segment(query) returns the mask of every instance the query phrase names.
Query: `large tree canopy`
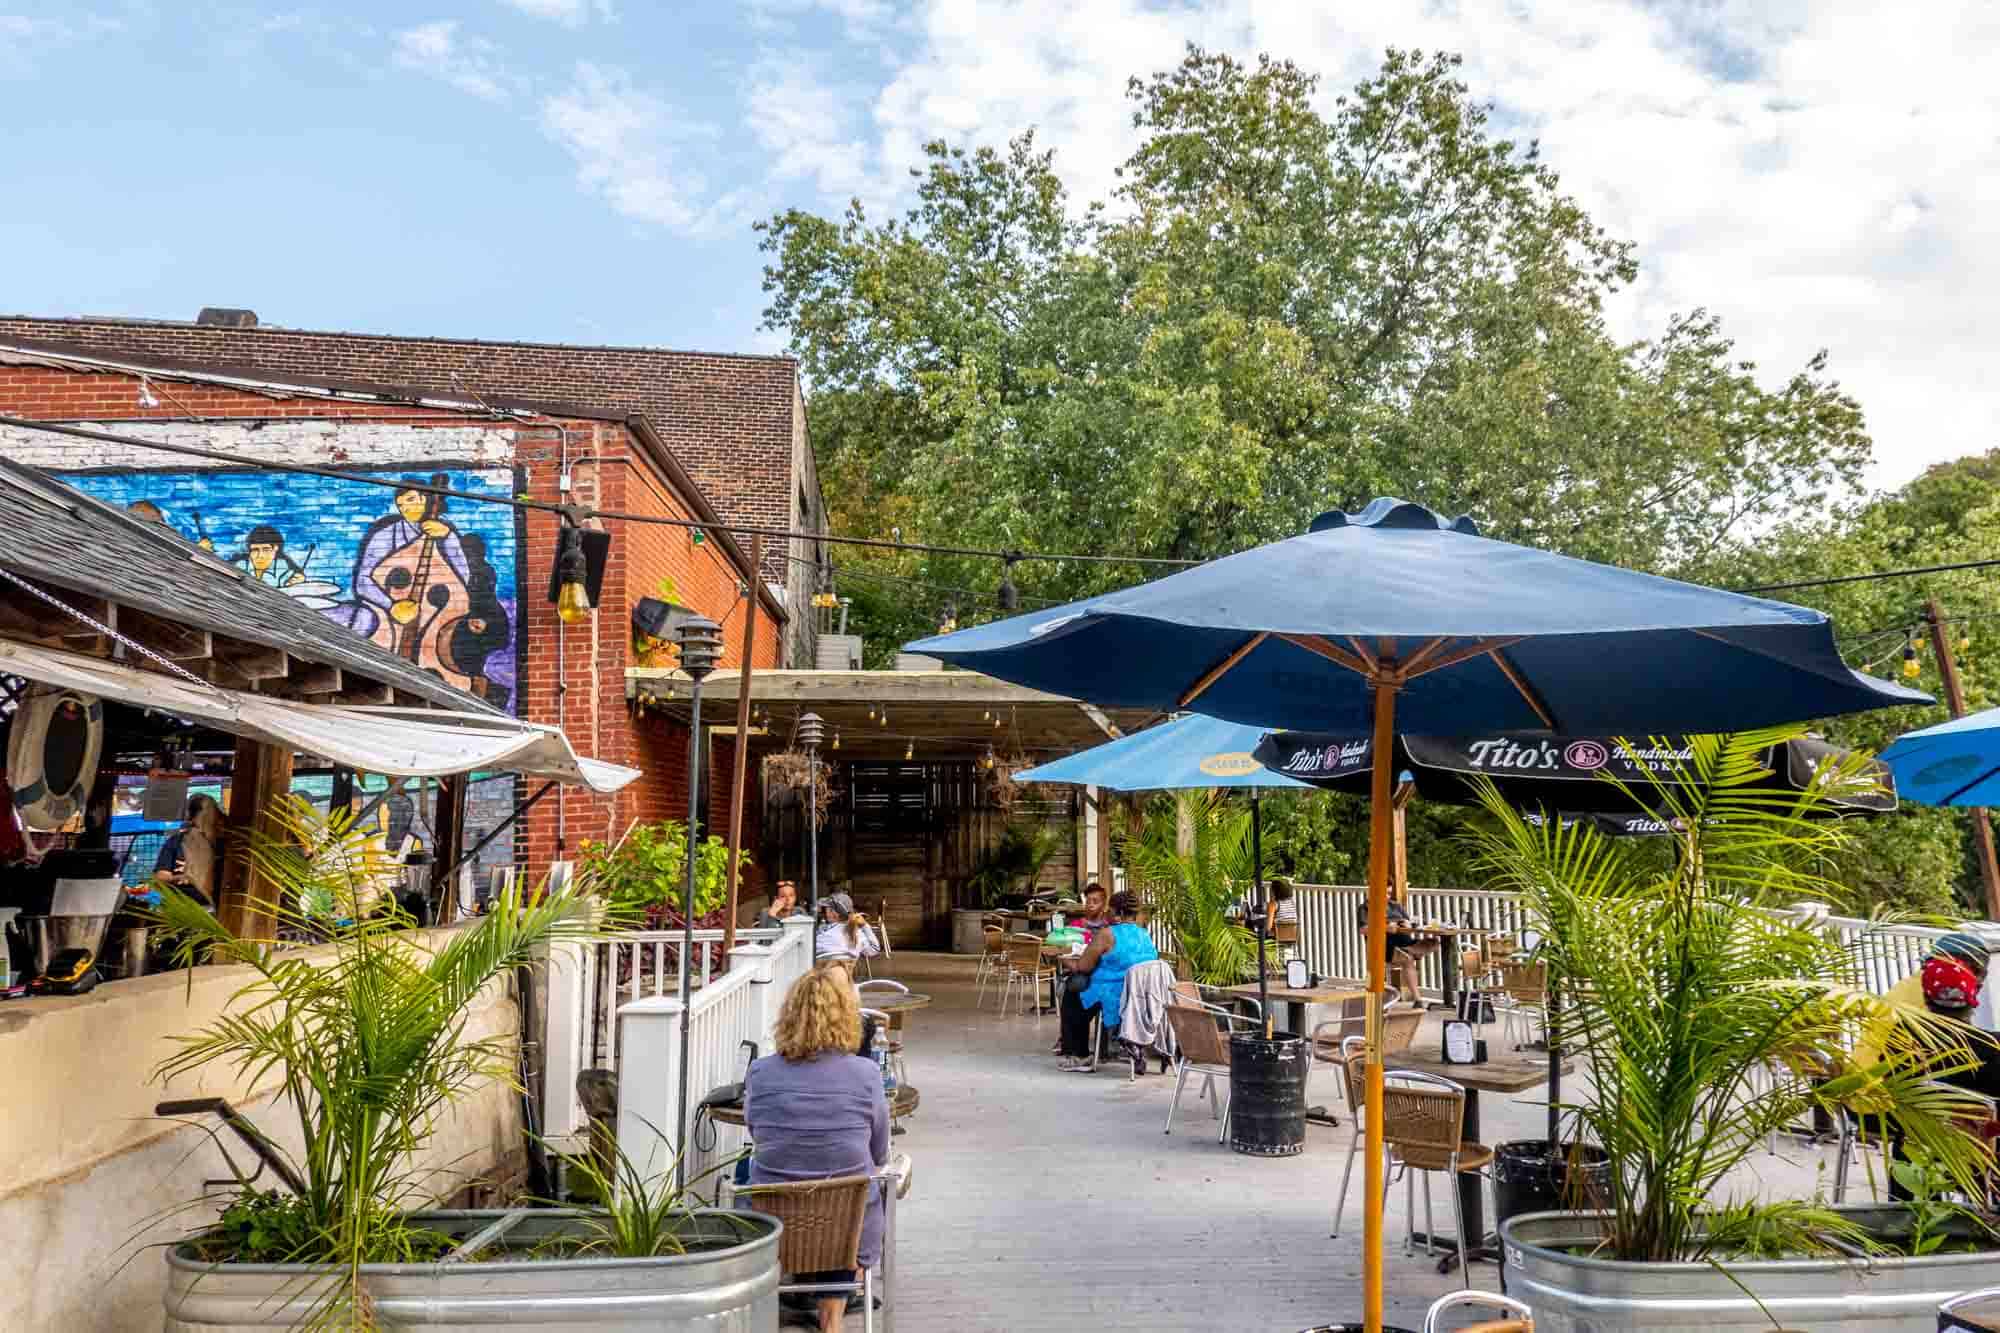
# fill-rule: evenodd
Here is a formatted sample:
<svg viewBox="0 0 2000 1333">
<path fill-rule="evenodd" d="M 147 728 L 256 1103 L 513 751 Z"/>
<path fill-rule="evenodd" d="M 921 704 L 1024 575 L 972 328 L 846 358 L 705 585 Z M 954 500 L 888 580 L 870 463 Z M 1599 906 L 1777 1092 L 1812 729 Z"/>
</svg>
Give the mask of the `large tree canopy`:
<svg viewBox="0 0 2000 1333">
<path fill-rule="evenodd" d="M 1063 189 L 1053 149 L 1027 129 L 1004 148 L 931 142 L 904 215 L 877 221 L 855 202 L 837 219 L 791 210 L 763 223 L 769 327 L 786 333 L 812 390 L 813 438 L 837 532 L 975 547 L 1203 559 L 1303 530 L 1314 514 L 1391 493 L 1476 517 L 1488 534 L 1629 566 L 1724 582 L 1769 564 L 1749 542 L 1811 525 L 1829 563 L 1845 558 L 1823 516 L 1853 501 L 1871 450 L 1859 407 L 1828 377 L 1823 354 L 1776 378 L 1737 357 L 1715 314 L 1690 310 L 1638 343 L 1620 343 L 1607 328 L 1604 303 L 1637 275 L 1633 249 L 1592 223 L 1532 145 L 1502 139 L 1448 56 L 1391 51 L 1377 75 L 1327 103 L 1309 72 L 1268 57 L 1251 64 L 1192 48 L 1179 66 L 1129 83 L 1138 144 L 1109 199 L 1080 206 Z M 953 613 L 961 623 L 995 614 L 1001 571 L 989 560 L 874 552 L 842 555 L 839 578 L 874 660 Z M 1366 830 L 1334 805 L 1278 801 L 1299 873 L 1329 879 L 1357 864 Z M 1028 605 L 1126 585 L 1157 572 L 1133 563 L 1022 563 L 1011 574 Z M 1461 862 L 1442 836 L 1458 816 L 1439 815 L 1434 837 L 1411 842 L 1420 869 L 1450 880 Z"/>
</svg>

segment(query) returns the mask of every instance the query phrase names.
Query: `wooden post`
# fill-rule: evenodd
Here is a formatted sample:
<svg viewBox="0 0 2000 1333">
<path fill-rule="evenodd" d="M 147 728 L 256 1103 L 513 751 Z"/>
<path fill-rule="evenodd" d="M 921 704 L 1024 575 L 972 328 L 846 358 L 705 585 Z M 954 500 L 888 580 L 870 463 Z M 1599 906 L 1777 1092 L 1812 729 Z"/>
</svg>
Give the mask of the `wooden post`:
<svg viewBox="0 0 2000 1333">
<path fill-rule="evenodd" d="M 437 925 L 446 925 L 456 919 L 459 897 L 455 885 L 449 882 L 455 875 L 463 854 L 469 780 L 469 774 L 454 774 L 440 778 L 433 827 L 437 845 L 433 848 L 432 875 L 428 896 L 431 903 L 431 922 Z"/>
<path fill-rule="evenodd" d="M 739 694 L 733 751 L 731 797 L 727 851 L 728 860 L 727 879 L 728 888 L 723 955 L 726 960 L 733 951 L 739 903 L 743 813 L 747 776 L 756 623 L 759 600 L 755 581 L 761 578 L 762 534 L 754 534 L 752 540 L 750 563 L 752 585 L 748 591 L 739 680 Z"/>
<path fill-rule="evenodd" d="M 1096 880 L 1109 891 L 1113 882 L 1112 850 L 1113 794 L 1100 786 L 1097 790 L 1096 813 Z"/>
<path fill-rule="evenodd" d="M 291 791 L 293 756 L 291 749 L 239 738 L 236 745 L 226 824 L 224 875 L 219 908 L 221 922 L 242 939 L 271 939 L 275 934 L 275 888 L 256 869 L 247 852 L 252 830 L 276 838 L 282 829 L 274 817 L 276 803 Z"/>
<path fill-rule="evenodd" d="M 2000 860 L 1996 860 L 1995 841 L 1987 809 L 1983 807 L 1971 807 L 1970 813 L 1978 862 L 1985 892 L 1986 920 L 2000 921 Z M 1945 619 L 1936 598 L 1926 601 L 1924 618 L 1929 628 L 1950 712 L 1954 718 L 1963 717 L 1967 710 L 1954 656 L 1945 629 Z"/>
</svg>

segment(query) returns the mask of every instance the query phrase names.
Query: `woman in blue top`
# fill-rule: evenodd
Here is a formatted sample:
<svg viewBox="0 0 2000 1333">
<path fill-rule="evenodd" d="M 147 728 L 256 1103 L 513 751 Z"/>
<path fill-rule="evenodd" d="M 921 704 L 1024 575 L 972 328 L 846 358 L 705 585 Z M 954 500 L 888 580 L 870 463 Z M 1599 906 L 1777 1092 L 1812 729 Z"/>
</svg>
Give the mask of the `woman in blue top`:
<svg viewBox="0 0 2000 1333">
<path fill-rule="evenodd" d="M 1147 931 L 1136 922 L 1138 908 L 1135 896 L 1126 890 L 1113 894 L 1110 901 L 1113 923 L 1109 929 L 1094 931 L 1089 945 L 1080 956 L 1060 960 L 1063 967 L 1073 972 L 1088 974 L 1088 982 L 1080 989 L 1064 988 L 1061 1013 L 1063 1061 L 1059 1067 L 1068 1072 L 1088 1072 L 1090 1009 L 1100 1009 L 1103 1027 L 1108 1030 L 1118 1027 L 1125 975 L 1132 966 L 1159 959 L 1158 951 Z"/>
</svg>

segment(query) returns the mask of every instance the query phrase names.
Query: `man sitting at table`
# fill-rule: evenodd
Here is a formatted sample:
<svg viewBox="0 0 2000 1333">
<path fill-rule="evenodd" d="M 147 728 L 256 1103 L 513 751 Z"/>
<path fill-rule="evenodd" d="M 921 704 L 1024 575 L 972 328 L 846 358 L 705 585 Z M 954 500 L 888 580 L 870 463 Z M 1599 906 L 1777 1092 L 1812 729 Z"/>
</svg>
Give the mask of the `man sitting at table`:
<svg viewBox="0 0 2000 1333">
<path fill-rule="evenodd" d="M 1090 1009 L 1099 1010 L 1103 1028 L 1108 1031 L 1118 1027 L 1125 975 L 1134 965 L 1159 959 L 1157 948 L 1145 928 L 1137 924 L 1138 904 L 1134 894 L 1122 890 L 1109 898 L 1113 925 L 1096 932 L 1082 954 L 1059 960 L 1060 968 L 1087 978 L 1083 987 L 1074 991 L 1065 985 L 1061 1006 L 1062 1043 L 1061 1052 L 1064 1058 L 1059 1068 L 1066 1072 L 1090 1072 Z"/>
</svg>

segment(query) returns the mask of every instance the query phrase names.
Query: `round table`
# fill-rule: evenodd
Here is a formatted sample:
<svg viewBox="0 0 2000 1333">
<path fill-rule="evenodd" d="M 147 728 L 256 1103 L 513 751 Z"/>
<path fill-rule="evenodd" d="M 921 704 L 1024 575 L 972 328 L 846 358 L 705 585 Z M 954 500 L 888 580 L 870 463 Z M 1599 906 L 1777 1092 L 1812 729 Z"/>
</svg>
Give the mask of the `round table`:
<svg viewBox="0 0 2000 1333">
<path fill-rule="evenodd" d="M 921 993 L 872 990 L 860 993 L 861 1007 L 886 1014 L 895 1015 L 928 1007 L 932 1001 L 928 994 Z"/>
</svg>

